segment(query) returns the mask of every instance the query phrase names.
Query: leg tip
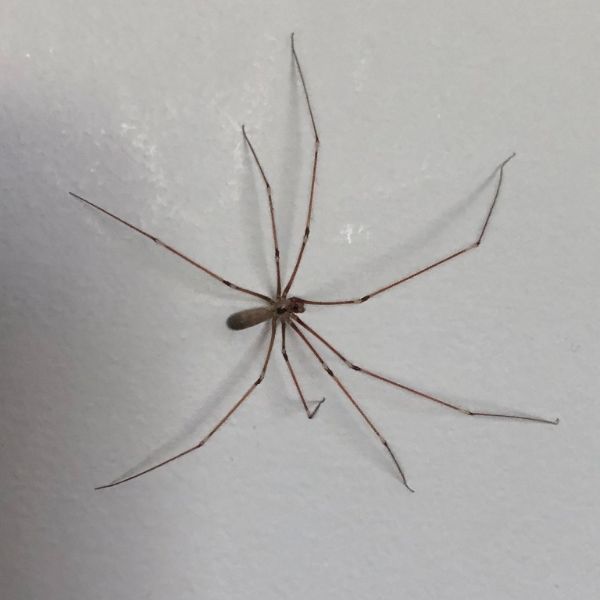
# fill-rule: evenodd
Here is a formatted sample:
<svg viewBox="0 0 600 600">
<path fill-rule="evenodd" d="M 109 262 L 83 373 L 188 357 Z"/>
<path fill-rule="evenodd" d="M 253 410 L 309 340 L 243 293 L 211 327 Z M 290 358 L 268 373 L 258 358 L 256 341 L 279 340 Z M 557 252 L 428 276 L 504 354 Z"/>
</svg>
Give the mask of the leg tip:
<svg viewBox="0 0 600 600">
<path fill-rule="evenodd" d="M 325 400 L 324 396 L 320 401 L 316 401 L 316 406 L 313 411 L 308 414 L 308 418 L 311 419 L 314 417 L 321 406 L 325 401 Z"/>
<path fill-rule="evenodd" d="M 501 168 L 502 168 L 508 163 L 516 156 L 516 152 L 514 152 L 508 156 L 501 164 Z"/>
</svg>

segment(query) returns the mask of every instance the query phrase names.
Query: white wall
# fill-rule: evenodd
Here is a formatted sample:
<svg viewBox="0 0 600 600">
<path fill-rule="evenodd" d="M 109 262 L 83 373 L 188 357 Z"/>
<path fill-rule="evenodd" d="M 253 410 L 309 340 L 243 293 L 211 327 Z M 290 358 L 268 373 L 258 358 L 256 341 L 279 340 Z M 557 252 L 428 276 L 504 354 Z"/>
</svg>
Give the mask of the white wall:
<svg viewBox="0 0 600 600">
<path fill-rule="evenodd" d="M 600 449 L 598 288 L 600 119 L 598 74 L 600 7 L 597 1 L 301 2 L 3 0 L 0 10 L 0 465 L 0 574 L 3 599 L 189 599 L 592 599 L 598 591 L 600 526 L 598 454 Z M 294 342 L 289 348 L 309 399 L 328 398 L 314 422 L 305 418 L 277 347 L 266 381 L 235 416 L 203 449 L 137 481 L 99 493 L 92 487 L 167 457 L 202 437 L 257 376 L 266 331 L 229 332 L 224 318 L 250 303 L 145 240 L 67 196 L 76 191 L 158 235 L 234 281 L 271 292 L 270 236 L 264 193 L 238 127 L 245 122 L 272 181 L 287 272 L 302 232 L 309 179 L 311 140 L 306 111 L 289 50 L 289 32 L 295 32 L 323 141 L 312 235 L 295 293 L 320 298 L 358 296 L 472 241 L 494 192 L 490 176 L 503 158 L 516 151 L 485 241 L 478 250 L 361 306 L 310 309 L 305 318 L 360 364 L 453 401 L 484 408 L 562 417 L 560 427 L 464 417 L 330 363 L 394 447 L 417 493 L 407 493 L 377 440 L 307 352 Z"/>
</svg>

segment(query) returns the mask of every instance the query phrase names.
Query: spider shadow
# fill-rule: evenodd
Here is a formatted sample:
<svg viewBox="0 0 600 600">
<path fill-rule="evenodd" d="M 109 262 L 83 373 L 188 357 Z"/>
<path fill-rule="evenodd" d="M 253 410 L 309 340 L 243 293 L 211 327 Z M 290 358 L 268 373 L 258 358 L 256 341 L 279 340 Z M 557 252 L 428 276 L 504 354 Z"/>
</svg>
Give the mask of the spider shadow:
<svg viewBox="0 0 600 600">
<path fill-rule="evenodd" d="M 275 278 L 274 273 L 270 268 L 273 262 L 271 252 L 267 251 L 266 237 L 270 240 L 270 223 L 267 232 L 264 217 L 268 215 L 268 197 L 260 173 L 251 154 L 250 148 L 242 136 L 244 172 L 241 189 L 240 212 L 243 216 L 242 221 L 242 234 L 244 245 L 249 251 L 246 255 L 257 257 L 257 262 L 261 265 L 258 270 L 260 274 L 261 292 L 271 297 L 275 295 L 274 282 Z M 254 146 L 258 145 L 250 131 L 248 134 Z M 259 147 L 257 153 L 260 159 L 261 155 Z M 249 201 L 252 196 L 252 202 Z"/>
<path fill-rule="evenodd" d="M 204 401 L 201 407 L 190 417 L 185 425 L 181 427 L 177 433 L 150 453 L 141 461 L 113 480 L 113 482 L 125 479 L 150 467 L 181 451 L 181 446 L 187 442 L 191 446 L 199 440 L 201 435 L 193 442 L 189 443 L 189 438 L 200 429 L 223 403 L 223 397 L 231 397 L 237 383 L 242 376 L 247 374 L 251 365 L 256 363 L 256 358 L 260 353 L 261 347 L 265 347 L 265 342 L 270 332 L 270 326 L 265 326 L 260 334 L 238 362 L 232 367 L 229 373 L 217 386 L 214 390 Z M 223 408 L 223 412 L 229 409 L 238 396 L 234 396 Z M 212 427 L 218 421 L 210 422 Z M 240 390 L 239 397 L 244 393 Z M 254 379 L 248 382 L 249 386 Z"/>
<path fill-rule="evenodd" d="M 291 199 L 300 197 L 302 193 L 300 186 L 300 173 L 305 161 L 301 159 L 302 153 L 303 128 L 301 124 L 305 118 L 307 126 L 309 115 L 301 115 L 300 90 L 301 84 L 290 48 L 289 57 L 289 71 L 287 101 L 286 119 L 283 149 L 280 154 L 279 167 L 279 172 L 286 173 L 286 176 L 280 185 L 280 197 Z M 284 218 L 279 218 L 278 225 L 280 236 L 282 276 L 290 268 L 295 257 L 293 253 L 298 251 L 301 240 L 301 234 L 296 240 L 292 234 L 294 232 L 298 211 L 293 208 L 298 204 L 291 201 L 287 204 L 276 207 L 284 209 L 279 211 L 280 216 L 284 213 Z M 308 201 L 309 179 L 306 180 L 306 202 Z M 304 203 L 301 210 L 306 210 Z M 296 168 L 288 168 L 291 164 Z"/>
<path fill-rule="evenodd" d="M 264 241 L 266 233 L 263 224 L 262 214 L 267 212 L 266 195 L 263 206 L 261 196 L 264 189 L 253 173 L 255 166 L 246 143 L 242 140 L 245 149 L 244 156 L 244 170 L 241 199 L 242 224 L 252 226 L 243 226 L 240 236 L 243 240 L 239 250 L 240 255 L 256 258 L 251 266 L 252 270 L 260 273 L 260 286 L 235 278 L 236 283 L 250 289 L 262 288 L 257 290 L 268 295 L 274 294 L 273 283 L 269 269 L 272 259 Z M 160 248 L 155 247 L 138 235 L 130 232 L 120 233 L 131 240 L 130 244 L 133 248 L 130 259 L 139 268 L 154 272 L 162 279 L 173 283 L 173 288 L 182 285 L 210 301 L 216 298 L 223 300 L 239 300 L 256 304 L 258 299 L 242 294 L 234 294 L 220 282 L 194 268 Z M 212 269 L 212 265 L 201 256 L 196 256 L 195 252 L 180 249 L 176 241 L 172 241 L 168 236 L 162 236 L 164 241 L 173 245 L 191 258 Z M 114 224 L 90 207 L 82 206 L 95 216 L 102 226 L 106 226 L 112 233 Z M 227 273 L 219 271 L 226 278 L 230 277 Z M 160 231 L 152 232 L 161 237 Z M 135 249 L 138 243 L 140 250 Z M 146 252 L 150 252 L 150 260 Z M 262 260 L 257 259 L 262 256 Z"/>
<path fill-rule="evenodd" d="M 327 283 L 327 289 L 335 290 L 344 289 L 344 285 L 352 278 L 354 273 L 378 273 L 377 267 L 383 264 L 396 264 L 398 256 L 409 258 L 422 253 L 423 248 L 442 238 L 442 234 L 447 231 L 459 216 L 465 214 L 470 206 L 488 189 L 500 170 L 500 166 L 497 166 L 488 177 L 469 194 L 463 202 L 459 202 L 439 215 L 433 222 L 411 238 L 400 243 L 376 257 L 363 261 L 354 267 L 353 273 L 339 273 Z M 452 248 L 438 256 L 427 259 L 418 266 L 403 273 L 395 272 L 390 277 L 397 279 L 430 264 L 452 252 Z M 465 246 L 476 239 L 478 229 L 474 228 L 472 237 L 465 239 L 456 249 Z M 369 289 L 363 289 L 356 292 L 346 292 L 342 297 L 352 297 L 347 294 L 358 296 L 369 291 Z M 390 282 L 384 277 L 383 281 L 372 284 L 367 284 L 367 288 L 376 288 Z M 308 297 L 320 297 L 319 291 L 302 294 Z M 490 206 L 489 205 L 482 207 L 482 213 Z"/>
</svg>

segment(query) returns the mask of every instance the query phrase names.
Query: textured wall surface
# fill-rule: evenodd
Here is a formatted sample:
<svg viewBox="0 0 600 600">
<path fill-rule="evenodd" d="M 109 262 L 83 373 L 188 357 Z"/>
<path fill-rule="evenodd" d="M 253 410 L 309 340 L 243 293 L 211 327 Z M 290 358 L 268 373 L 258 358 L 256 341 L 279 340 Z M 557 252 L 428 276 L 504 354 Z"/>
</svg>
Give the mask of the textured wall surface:
<svg viewBox="0 0 600 600">
<path fill-rule="evenodd" d="M 593 599 L 600 586 L 599 403 L 600 110 L 598 74 L 600 7 L 597 1 L 472 0 L 288 2 L 2 0 L 0 14 L 0 587 L 6 600 L 196 599 L 211 600 L 398 599 Z M 494 193 L 496 165 L 516 151 L 482 247 L 360 306 L 309 309 L 304 317 L 358 364 L 472 409 L 512 410 L 562 419 L 559 426 L 470 418 L 352 372 L 325 351 L 326 358 L 394 448 L 416 493 L 407 493 L 373 433 L 297 339 L 288 348 L 309 400 L 327 399 L 314 421 L 306 420 L 279 351 L 279 338 L 265 382 L 206 446 L 167 467 L 123 486 L 95 493 L 93 487 L 189 447 L 214 425 L 257 376 L 267 339 L 265 327 L 235 333 L 224 327 L 227 314 L 254 305 L 158 247 L 68 196 L 74 190 L 148 230 L 233 281 L 271 293 L 274 287 L 266 197 L 239 128 L 245 123 L 272 182 L 285 269 L 288 274 L 302 234 L 310 178 L 311 130 L 288 42 L 294 30 L 323 142 L 311 237 L 295 293 L 321 299 L 361 296 L 473 241 Z"/>
</svg>

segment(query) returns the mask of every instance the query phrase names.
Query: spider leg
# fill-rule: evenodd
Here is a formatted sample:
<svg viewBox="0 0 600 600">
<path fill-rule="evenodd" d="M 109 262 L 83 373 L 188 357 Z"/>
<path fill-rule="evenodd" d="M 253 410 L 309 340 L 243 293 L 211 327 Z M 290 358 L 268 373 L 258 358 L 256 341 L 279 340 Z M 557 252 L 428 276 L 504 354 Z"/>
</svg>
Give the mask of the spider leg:
<svg viewBox="0 0 600 600">
<path fill-rule="evenodd" d="M 288 356 L 286 346 L 286 326 L 284 322 L 282 322 L 282 345 L 281 350 L 283 357 L 295 386 L 304 409 L 308 418 L 311 419 L 315 416 L 320 407 L 325 400 L 324 398 L 316 402 L 315 408 L 311 411 L 305 398 L 295 373 Z"/>
<path fill-rule="evenodd" d="M 243 136 L 250 149 L 256 164 L 259 170 L 265 186 L 268 200 L 270 215 L 274 247 L 274 254 L 276 271 L 277 291 L 277 298 L 281 297 L 281 283 L 280 260 L 280 254 L 275 217 L 274 207 L 272 197 L 272 189 L 253 146 L 246 132 L 244 124 L 242 126 L 242 130 Z"/>
<path fill-rule="evenodd" d="M 341 300 L 325 301 L 312 300 L 303 298 L 300 299 L 306 304 L 321 305 L 337 305 L 360 304 L 399 285 L 427 272 L 480 246 L 486 231 L 499 196 L 503 179 L 504 166 L 516 155 L 513 153 L 501 163 L 497 169 L 499 173 L 498 181 L 492 202 L 478 236 L 475 241 L 465 246 L 461 249 L 423 268 L 404 277 L 358 298 Z"/>
<path fill-rule="evenodd" d="M 368 369 L 359 366 L 352 362 L 348 359 L 328 341 L 300 318 L 294 315 L 294 320 L 321 342 L 343 361 L 349 368 L 394 386 L 426 399 L 454 410 L 466 415 L 475 416 L 504 418 L 508 419 L 532 421 L 547 424 L 551 424 L 555 425 L 559 423 L 558 418 L 552 420 L 534 416 L 522 415 L 511 413 L 479 411 L 474 411 L 459 405 L 451 403 L 447 401 L 417 389 L 398 382 L 378 374 Z"/>
<path fill-rule="evenodd" d="M 313 160 L 308 207 L 304 233 L 298 255 L 292 272 L 283 292 L 284 298 L 291 288 L 299 268 L 310 233 L 310 223 L 312 214 L 315 191 L 317 167 L 318 161 L 320 142 L 315 120 L 305 80 L 299 59 L 295 49 L 294 38 L 293 32 L 291 35 L 291 48 L 293 57 L 301 82 L 310 118 L 314 136 L 314 145 Z"/>
<path fill-rule="evenodd" d="M 233 414 L 252 393 L 263 380 L 270 360 L 276 332 L 276 320 L 273 319 L 271 325 L 271 333 L 267 353 L 258 378 L 244 393 L 218 422 L 197 444 L 155 465 L 135 474 L 95 488 L 97 490 L 105 489 L 116 486 L 140 477 L 172 462 L 202 447 L 227 421 Z"/>
<path fill-rule="evenodd" d="M 271 302 L 267 296 L 249 289 L 237 285 L 225 279 L 216 273 L 174 248 L 157 237 L 138 227 L 130 223 L 109 211 L 73 192 L 68 193 L 75 198 L 108 216 L 149 239 L 173 254 L 177 256 L 230 288 L 240 292 L 254 296 L 266 301 Z"/>
<path fill-rule="evenodd" d="M 294 322 L 290 322 L 291 328 L 299 335 L 302 340 L 308 347 L 315 356 L 323 368 L 334 381 L 351 403 L 369 427 L 377 437 L 388 453 L 393 461 L 396 468 L 404 485 L 410 492 L 415 492 L 409 485 L 399 461 L 395 455 L 389 444 L 354 398 L 327 364 L 311 343 L 295 324 Z"/>
</svg>

